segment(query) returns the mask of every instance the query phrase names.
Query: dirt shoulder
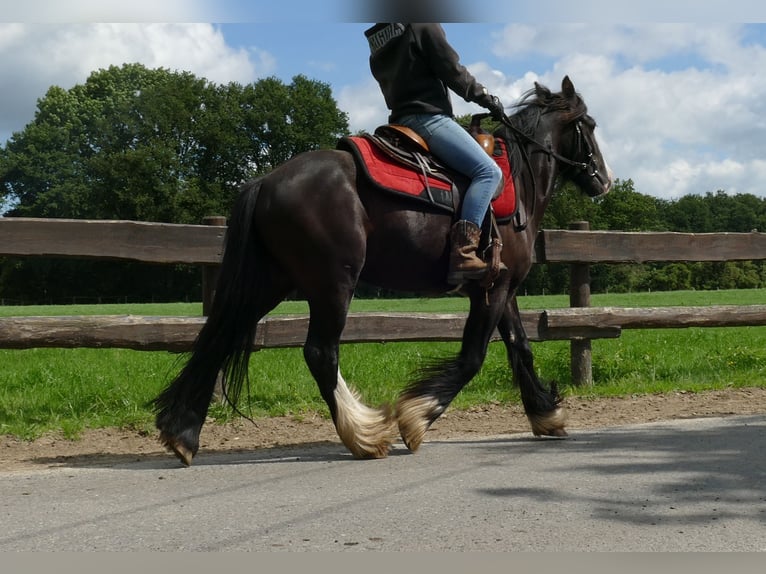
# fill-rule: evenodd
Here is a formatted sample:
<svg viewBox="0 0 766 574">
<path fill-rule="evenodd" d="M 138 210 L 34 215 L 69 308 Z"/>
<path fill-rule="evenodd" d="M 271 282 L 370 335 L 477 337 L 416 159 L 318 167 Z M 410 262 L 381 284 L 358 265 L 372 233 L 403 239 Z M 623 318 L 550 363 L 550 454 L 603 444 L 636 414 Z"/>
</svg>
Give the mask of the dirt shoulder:
<svg viewBox="0 0 766 574">
<path fill-rule="evenodd" d="M 571 397 L 563 402 L 569 413 L 568 430 L 596 428 L 675 419 L 733 415 L 766 414 L 766 389 L 747 388 L 718 391 L 590 399 Z M 85 431 L 78 440 L 68 440 L 55 434 L 47 435 L 35 441 L 24 441 L 0 435 L 0 473 L 58 467 L 105 466 L 157 457 L 169 457 L 153 435 L 145 435 L 129 430 L 109 428 Z M 323 442 L 339 442 L 332 423 L 327 419 L 317 416 L 305 418 L 278 417 L 258 419 L 254 423 L 239 421 L 223 425 L 212 423 L 204 426 L 201 438 L 201 452 L 237 452 Z M 426 436 L 426 441 L 459 438 L 474 438 L 516 433 L 531 432 L 520 405 L 491 405 L 466 411 L 449 410 L 435 423 Z"/>
</svg>

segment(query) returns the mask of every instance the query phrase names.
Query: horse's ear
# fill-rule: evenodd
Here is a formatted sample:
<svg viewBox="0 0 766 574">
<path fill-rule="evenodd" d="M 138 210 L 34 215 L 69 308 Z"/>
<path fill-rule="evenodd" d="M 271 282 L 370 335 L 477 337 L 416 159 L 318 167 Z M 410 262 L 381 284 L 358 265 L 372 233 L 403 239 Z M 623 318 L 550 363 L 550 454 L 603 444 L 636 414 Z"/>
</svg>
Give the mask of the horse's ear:
<svg viewBox="0 0 766 574">
<path fill-rule="evenodd" d="M 562 92 L 567 98 L 571 98 L 575 96 L 576 92 L 573 83 L 567 74 L 562 81 Z"/>
</svg>

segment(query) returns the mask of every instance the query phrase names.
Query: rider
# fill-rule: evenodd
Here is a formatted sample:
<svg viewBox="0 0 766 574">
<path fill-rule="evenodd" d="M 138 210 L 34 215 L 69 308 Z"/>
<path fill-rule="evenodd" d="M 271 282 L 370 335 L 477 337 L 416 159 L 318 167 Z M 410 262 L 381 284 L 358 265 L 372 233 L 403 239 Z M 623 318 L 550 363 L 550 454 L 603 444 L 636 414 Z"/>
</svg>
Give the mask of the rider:
<svg viewBox="0 0 766 574">
<path fill-rule="evenodd" d="M 365 32 L 371 50 L 370 69 L 380 86 L 390 113 L 389 122 L 409 127 L 425 139 L 431 151 L 448 166 L 469 178 L 470 183 L 464 198 L 459 219 L 452 227 L 450 235 L 452 246 L 449 262 L 448 283 L 457 286 L 466 280 L 481 279 L 489 267 L 477 254 L 482 225 L 492 198 L 498 193 L 503 181 L 502 172 L 496 163 L 468 132 L 454 118 L 449 89 L 469 102 L 474 102 L 488 109 L 497 120 L 505 114 L 499 98 L 490 94 L 459 61 L 459 56 L 448 42 L 442 26 L 436 23 L 377 23 Z"/>
</svg>

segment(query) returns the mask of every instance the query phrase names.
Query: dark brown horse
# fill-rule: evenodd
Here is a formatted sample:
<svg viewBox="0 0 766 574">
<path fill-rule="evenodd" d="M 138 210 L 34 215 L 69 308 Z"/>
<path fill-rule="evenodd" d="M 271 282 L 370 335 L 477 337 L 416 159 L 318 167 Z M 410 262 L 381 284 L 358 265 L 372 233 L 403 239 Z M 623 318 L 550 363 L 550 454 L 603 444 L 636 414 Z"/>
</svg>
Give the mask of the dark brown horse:
<svg viewBox="0 0 766 574">
<path fill-rule="evenodd" d="M 417 207 L 403 199 L 373 189 L 363 183 L 351 154 L 340 150 L 311 151 L 294 157 L 265 176 L 245 184 L 232 211 L 214 304 L 185 367 L 155 401 L 160 440 L 188 466 L 199 448 L 199 437 L 219 372 L 223 373 L 225 395 L 235 406 L 245 381 L 258 321 L 296 289 L 306 297 L 310 310 L 309 328 L 302 352 L 330 412 L 340 439 L 356 458 L 385 457 L 398 433 L 411 451 L 418 449 L 427 430 L 479 370 L 485 358 L 492 333 L 497 327 L 506 345 L 509 362 L 535 435 L 565 436 L 563 411 L 555 385 L 547 389 L 535 375 L 532 353 L 520 317 L 514 293 L 531 268 L 534 240 L 557 180 L 570 180 L 591 197 L 606 193 L 613 182 L 594 135 L 595 123 L 568 76 L 557 94 L 536 83 L 496 133 L 511 144 L 516 188 L 522 203 L 525 227 L 501 223 L 502 259 L 506 267 L 489 288 L 471 282 L 459 290 L 471 300 L 459 355 L 428 368 L 403 390 L 394 409 L 367 407 L 345 382 L 339 368 L 339 343 L 354 290 L 360 280 L 380 287 L 437 296 L 454 289 L 446 283 L 451 215 L 438 210 Z"/>
</svg>

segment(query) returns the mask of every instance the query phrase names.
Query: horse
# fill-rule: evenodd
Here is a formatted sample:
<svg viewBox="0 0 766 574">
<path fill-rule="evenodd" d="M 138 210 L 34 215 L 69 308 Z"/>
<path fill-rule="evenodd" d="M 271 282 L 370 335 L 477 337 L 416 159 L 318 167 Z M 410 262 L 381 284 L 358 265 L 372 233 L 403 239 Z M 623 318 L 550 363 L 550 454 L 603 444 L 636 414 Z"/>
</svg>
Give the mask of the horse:
<svg viewBox="0 0 766 574">
<path fill-rule="evenodd" d="M 302 354 L 329 412 L 340 440 L 356 459 L 386 457 L 398 435 L 410 452 L 419 449 L 426 432 L 483 365 L 493 332 L 497 329 L 506 347 L 513 382 L 519 386 L 524 410 L 535 436 L 566 436 L 565 413 L 556 383 L 543 384 L 535 374 L 532 351 L 519 314 L 516 291 L 531 269 L 534 244 L 543 214 L 559 181 L 570 181 L 591 198 L 609 192 L 613 178 L 595 140 L 595 121 L 567 75 L 556 94 L 538 82 L 521 98 L 494 133 L 509 142 L 522 222 L 496 221 L 503 265 L 491 283 L 472 281 L 456 287 L 446 283 L 452 215 L 370 188 L 350 153 L 340 149 L 311 150 L 297 155 L 266 174 L 243 184 L 231 212 L 214 300 L 208 316 L 181 371 L 152 402 L 160 442 L 188 467 L 199 448 L 199 437 L 218 378 L 222 375 L 225 398 L 235 410 L 245 382 L 249 389 L 248 368 L 258 322 L 291 293 L 300 292 L 308 302 L 310 315 Z M 471 300 L 458 355 L 427 364 L 401 391 L 393 406 L 368 407 L 359 392 L 345 382 L 339 367 L 340 341 L 352 297 L 359 282 L 391 290 L 438 297 L 455 291 Z"/>
</svg>

